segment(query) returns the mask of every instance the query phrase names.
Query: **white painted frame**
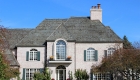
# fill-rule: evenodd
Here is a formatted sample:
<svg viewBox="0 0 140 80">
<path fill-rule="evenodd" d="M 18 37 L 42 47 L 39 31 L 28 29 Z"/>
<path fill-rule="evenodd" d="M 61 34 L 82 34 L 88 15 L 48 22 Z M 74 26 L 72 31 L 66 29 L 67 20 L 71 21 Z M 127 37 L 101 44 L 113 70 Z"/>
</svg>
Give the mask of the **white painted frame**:
<svg viewBox="0 0 140 80">
<path fill-rule="evenodd" d="M 65 74 L 66 76 L 66 69 L 56 69 L 56 79 L 60 80 L 59 79 L 59 71 L 62 70 L 63 70 L 63 80 L 65 80 L 64 77 L 66 78 Z M 58 74 L 57 72 L 58 70 Z M 58 76 L 57 77 L 57 75 L 58 75 Z"/>
<path fill-rule="evenodd" d="M 66 52 L 65 56 L 67 57 L 67 41 L 65 39 L 59 38 L 60 39 L 56 39 L 54 43 L 54 53 L 53 51 L 54 60 L 57 60 L 56 57 L 56 47 L 57 41 L 62 40 L 66 43 L 66 51 L 64 52 Z M 61 59 L 57 59 L 59 60 L 61 60 Z M 63 58 L 62 60 L 64 60 Z"/>
</svg>

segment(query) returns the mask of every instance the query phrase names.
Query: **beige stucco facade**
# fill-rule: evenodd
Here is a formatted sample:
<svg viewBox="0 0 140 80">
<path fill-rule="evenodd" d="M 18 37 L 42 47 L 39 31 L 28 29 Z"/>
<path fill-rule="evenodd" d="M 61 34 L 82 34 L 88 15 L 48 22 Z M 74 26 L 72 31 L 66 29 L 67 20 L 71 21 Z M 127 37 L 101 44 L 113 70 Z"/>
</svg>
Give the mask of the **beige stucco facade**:
<svg viewBox="0 0 140 80">
<path fill-rule="evenodd" d="M 104 50 L 107 50 L 109 48 L 120 48 L 122 47 L 122 43 L 81 43 L 69 42 L 65 42 L 67 43 L 66 46 L 66 56 L 71 56 L 72 58 L 71 57 L 72 62 L 70 63 L 64 63 L 61 61 L 58 63 L 51 63 L 48 61 L 47 65 L 50 69 L 52 71 L 51 73 L 51 77 L 56 79 L 56 68 L 60 65 L 62 65 L 66 67 L 66 79 L 70 78 L 69 77 L 69 71 L 72 71 L 73 75 L 74 78 L 74 73 L 76 69 L 86 69 L 89 75 L 90 75 L 91 66 L 94 65 L 99 65 L 101 61 L 104 56 Z M 84 61 L 84 50 L 87 50 L 89 48 L 93 48 L 98 51 L 98 61 Z M 49 61 L 50 56 L 54 56 L 55 59 L 55 42 L 47 42 L 47 58 Z"/>
<path fill-rule="evenodd" d="M 19 68 L 20 73 L 20 77 L 22 80 L 23 74 L 23 68 L 28 69 L 35 69 L 44 68 L 44 63 L 45 65 L 44 61 L 45 63 L 45 47 L 17 47 L 17 60 L 20 65 L 20 70 Z M 40 61 L 26 61 L 26 52 L 31 50 L 32 49 L 38 49 L 36 50 L 40 51 Z"/>
<path fill-rule="evenodd" d="M 72 42 L 68 42 L 64 39 L 57 39 L 60 40 L 64 40 L 66 43 L 66 57 L 69 56 L 71 56 L 71 62 L 64 61 L 60 61 L 56 63 L 55 64 L 55 60 L 54 60 L 54 63 L 51 63 L 49 59 L 50 59 L 50 56 L 54 56 L 54 59 L 55 59 L 55 56 L 56 58 L 55 47 L 56 43 L 55 41 L 53 42 L 47 42 L 47 47 L 17 47 L 17 61 L 19 62 L 20 66 L 20 73 L 21 71 L 20 78 L 24 77 L 23 76 L 23 68 L 31 69 L 31 68 L 35 69 L 36 67 L 36 69 L 41 68 L 48 67 L 51 73 L 51 78 L 57 79 L 55 78 L 57 77 L 56 70 L 57 70 L 56 68 L 61 65 L 65 66 L 66 70 L 65 75 L 66 73 L 66 79 L 70 78 L 69 77 L 69 71 L 71 71 L 73 75 L 73 79 L 74 78 L 74 74 L 75 70 L 80 69 L 86 69 L 88 74 L 90 75 L 91 66 L 94 65 L 99 65 L 101 61 L 104 56 L 104 50 L 108 50 L 107 49 L 112 47 L 118 49 L 116 48 L 120 48 L 122 47 L 122 43 L 80 43 Z M 98 61 L 84 61 L 84 50 L 87 50 L 89 48 L 93 48 L 98 51 Z M 38 49 L 36 50 L 40 51 L 40 61 L 26 61 L 26 52 L 31 50 L 32 49 Z"/>
</svg>

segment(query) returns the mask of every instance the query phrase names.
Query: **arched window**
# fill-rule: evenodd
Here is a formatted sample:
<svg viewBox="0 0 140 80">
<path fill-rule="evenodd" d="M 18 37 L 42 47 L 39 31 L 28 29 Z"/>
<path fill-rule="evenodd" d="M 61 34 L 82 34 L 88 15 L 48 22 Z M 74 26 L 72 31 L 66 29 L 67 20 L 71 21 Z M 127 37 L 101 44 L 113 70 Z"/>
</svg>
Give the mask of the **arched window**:
<svg viewBox="0 0 140 80">
<path fill-rule="evenodd" d="M 88 48 L 87 50 L 87 54 L 86 58 L 87 56 L 87 61 L 93 61 L 94 59 L 95 49 L 93 48 Z"/>
<path fill-rule="evenodd" d="M 84 50 L 84 61 L 98 61 L 98 54 L 97 50 L 96 50 L 93 48 L 89 48 L 86 50 Z"/>
<path fill-rule="evenodd" d="M 26 61 L 40 61 L 40 51 L 39 51 L 36 49 L 31 49 L 31 50 L 26 52 Z"/>
<path fill-rule="evenodd" d="M 105 50 L 105 57 L 111 56 L 114 52 L 116 49 L 114 48 L 108 48 L 108 50 Z"/>
<path fill-rule="evenodd" d="M 58 42 L 57 40 L 56 47 L 56 60 L 64 60 L 66 57 L 66 45 L 65 41 L 61 40 L 59 40 Z"/>
<path fill-rule="evenodd" d="M 56 68 L 57 69 L 66 69 L 65 66 L 61 65 Z"/>
<path fill-rule="evenodd" d="M 115 50 L 115 48 L 108 48 L 107 52 L 107 56 L 109 56 L 113 54 Z"/>
<path fill-rule="evenodd" d="M 35 49 L 31 49 L 29 55 L 30 62 L 31 61 L 37 61 L 37 51 L 39 50 Z"/>
</svg>

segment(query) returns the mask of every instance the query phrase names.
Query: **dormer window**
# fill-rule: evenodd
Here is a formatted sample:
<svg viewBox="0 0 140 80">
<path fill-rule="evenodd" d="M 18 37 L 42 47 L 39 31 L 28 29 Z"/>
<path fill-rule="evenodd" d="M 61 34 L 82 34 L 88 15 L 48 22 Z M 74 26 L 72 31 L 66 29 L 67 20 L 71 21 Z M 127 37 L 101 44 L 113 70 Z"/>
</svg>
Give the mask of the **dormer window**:
<svg viewBox="0 0 140 80">
<path fill-rule="evenodd" d="M 58 40 L 56 44 L 56 60 L 65 60 L 66 58 L 66 45 L 65 41 L 61 40 Z"/>
</svg>

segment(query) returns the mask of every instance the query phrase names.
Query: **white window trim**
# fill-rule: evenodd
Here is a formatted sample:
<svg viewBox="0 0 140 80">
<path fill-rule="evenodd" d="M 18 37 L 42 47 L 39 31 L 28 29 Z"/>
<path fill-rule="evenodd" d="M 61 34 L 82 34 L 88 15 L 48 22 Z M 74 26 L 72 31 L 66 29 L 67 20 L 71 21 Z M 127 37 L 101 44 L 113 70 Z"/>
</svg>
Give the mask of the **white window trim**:
<svg viewBox="0 0 140 80">
<path fill-rule="evenodd" d="M 65 76 L 66 75 L 66 69 L 56 69 L 56 79 L 58 79 L 59 80 L 59 73 L 57 74 L 57 71 L 59 72 L 60 70 L 63 70 L 63 80 L 66 80 L 64 79 L 64 76 L 65 78 L 67 77 Z M 58 76 L 57 76 L 58 75 Z"/>
<path fill-rule="evenodd" d="M 30 75 L 31 69 L 36 69 L 36 73 L 38 69 L 40 72 L 41 68 L 26 68 L 25 71 L 24 75 L 25 73 L 25 80 L 27 79 L 26 74 L 26 70 L 29 69 L 29 78 L 30 80 Z M 35 73 L 34 71 L 33 75 Z"/>
<path fill-rule="evenodd" d="M 113 48 L 109 49 L 109 47 L 107 51 L 107 56 L 111 56 L 115 51 L 117 49 Z"/>
<path fill-rule="evenodd" d="M 103 74 L 105 75 L 104 77 L 102 73 L 95 73 L 91 76 L 93 76 L 93 80 L 96 79 L 96 80 L 107 79 L 108 78 L 109 80 L 110 76 L 109 73 Z"/>
<path fill-rule="evenodd" d="M 35 59 L 35 52 L 36 52 L 36 59 L 37 57 L 38 52 L 37 54 L 38 51 L 33 51 L 29 51 L 29 61 L 38 61 L 36 60 Z M 33 52 L 33 60 L 31 60 L 30 56 L 31 52 Z"/>
<path fill-rule="evenodd" d="M 95 61 L 95 54 L 95 49 L 93 47 L 94 50 L 93 50 L 88 50 L 89 48 L 86 50 L 86 61 L 90 61 Z M 89 60 L 88 59 L 87 54 L 88 56 L 88 51 L 91 51 L 90 52 L 89 54 L 90 56 Z M 92 60 L 92 55 L 94 56 L 94 58 Z M 93 54 L 91 54 L 91 52 L 92 51 L 94 52 Z"/>
<path fill-rule="evenodd" d="M 54 50 L 52 51 L 54 51 L 52 55 L 54 56 L 54 60 L 65 60 L 67 58 L 63 59 L 56 59 L 56 47 L 57 41 L 62 40 L 66 43 L 66 49 L 65 47 L 66 51 L 64 52 L 66 52 L 65 56 L 67 56 L 67 41 L 64 39 L 60 38 L 56 40 L 55 39 L 54 46 Z"/>
</svg>

